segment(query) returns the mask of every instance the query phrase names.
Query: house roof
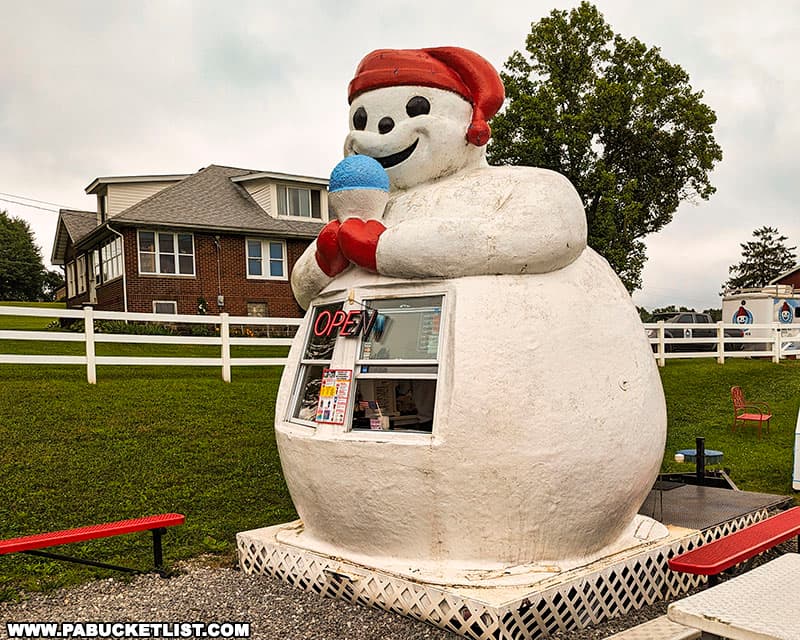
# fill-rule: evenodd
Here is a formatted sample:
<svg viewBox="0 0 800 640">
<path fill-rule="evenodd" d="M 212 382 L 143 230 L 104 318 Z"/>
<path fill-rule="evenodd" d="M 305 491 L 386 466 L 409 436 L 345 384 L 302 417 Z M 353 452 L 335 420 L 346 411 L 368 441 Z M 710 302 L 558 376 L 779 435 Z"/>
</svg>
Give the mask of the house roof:
<svg viewBox="0 0 800 640">
<path fill-rule="evenodd" d="M 97 214 L 93 211 L 70 210 L 62 209 L 60 212 L 60 216 L 69 234 L 71 240 L 74 242 L 91 232 L 97 226 Z"/>
<path fill-rule="evenodd" d="M 67 246 L 67 242 L 70 241 L 74 244 L 92 232 L 97 225 L 96 212 L 62 209 L 59 212 L 59 220 L 57 224 L 57 230 L 52 252 L 51 262 L 54 264 L 63 264 L 65 251 Z"/>
<path fill-rule="evenodd" d="M 254 175 L 265 175 L 260 172 L 216 165 L 210 165 L 115 215 L 108 220 L 112 224 L 160 226 L 263 233 L 276 233 L 284 236 L 310 238 L 316 237 L 323 225 L 321 221 L 300 221 L 274 218 L 268 215 L 234 179 Z"/>
</svg>

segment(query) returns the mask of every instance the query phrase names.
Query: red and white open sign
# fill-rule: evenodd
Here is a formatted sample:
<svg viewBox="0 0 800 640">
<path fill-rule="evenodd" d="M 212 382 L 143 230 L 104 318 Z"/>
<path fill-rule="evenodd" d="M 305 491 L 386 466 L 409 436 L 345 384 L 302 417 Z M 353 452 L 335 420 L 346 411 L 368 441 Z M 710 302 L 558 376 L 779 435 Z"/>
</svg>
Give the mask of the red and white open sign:
<svg viewBox="0 0 800 640">
<path fill-rule="evenodd" d="M 366 338 L 372 329 L 379 314 L 378 310 L 363 309 L 347 311 L 338 310 L 332 313 L 328 310 L 321 311 L 315 320 L 313 328 L 314 335 L 318 337 L 328 337 L 336 334 L 338 330 L 338 336 L 352 337 L 362 334 Z"/>
</svg>

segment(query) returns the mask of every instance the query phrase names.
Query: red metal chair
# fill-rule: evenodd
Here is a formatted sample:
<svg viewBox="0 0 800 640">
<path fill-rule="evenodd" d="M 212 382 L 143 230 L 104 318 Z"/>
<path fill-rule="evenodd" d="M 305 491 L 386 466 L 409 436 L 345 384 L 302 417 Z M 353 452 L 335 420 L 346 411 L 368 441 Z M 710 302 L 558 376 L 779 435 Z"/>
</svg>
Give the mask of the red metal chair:
<svg viewBox="0 0 800 640">
<path fill-rule="evenodd" d="M 770 407 L 766 402 L 752 401 L 746 401 L 740 387 L 735 386 L 731 388 L 731 396 L 734 408 L 734 419 L 732 429 L 735 432 L 738 425 L 746 425 L 747 422 L 753 422 L 758 424 L 758 433 L 760 439 L 763 425 L 765 423 L 769 433 L 770 420 L 772 416 Z"/>
</svg>

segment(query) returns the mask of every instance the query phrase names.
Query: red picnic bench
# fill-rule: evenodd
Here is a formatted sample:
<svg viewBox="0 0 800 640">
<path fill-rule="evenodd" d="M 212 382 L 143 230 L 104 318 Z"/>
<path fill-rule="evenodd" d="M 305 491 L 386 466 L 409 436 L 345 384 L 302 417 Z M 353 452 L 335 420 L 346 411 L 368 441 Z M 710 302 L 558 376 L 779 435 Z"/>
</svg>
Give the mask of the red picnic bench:
<svg viewBox="0 0 800 640">
<path fill-rule="evenodd" d="M 773 547 L 798 535 L 798 552 L 800 552 L 800 507 L 793 507 L 745 528 L 670 559 L 667 564 L 673 571 L 677 571 L 709 576 L 709 584 L 716 584 L 720 573 Z"/>
<path fill-rule="evenodd" d="M 15 553 L 22 553 L 98 567 L 140 574 L 138 570 L 86 559 L 47 552 L 39 549 L 95 539 L 114 536 L 141 531 L 152 531 L 153 537 L 154 565 L 157 571 L 163 574 L 162 535 L 166 533 L 166 527 L 179 525 L 185 523 L 185 515 L 176 513 L 169 513 L 76 528 L 0 540 L 0 555 Z"/>
</svg>

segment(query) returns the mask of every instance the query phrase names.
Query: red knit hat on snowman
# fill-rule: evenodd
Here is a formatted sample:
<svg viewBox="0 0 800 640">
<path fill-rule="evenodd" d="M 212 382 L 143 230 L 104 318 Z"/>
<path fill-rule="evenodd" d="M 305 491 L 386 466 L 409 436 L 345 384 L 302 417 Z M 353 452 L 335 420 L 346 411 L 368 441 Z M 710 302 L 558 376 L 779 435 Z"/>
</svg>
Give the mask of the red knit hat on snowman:
<svg viewBox="0 0 800 640">
<path fill-rule="evenodd" d="M 489 141 L 491 131 L 487 121 L 501 108 L 505 96 L 503 85 L 498 73 L 491 64 L 477 53 L 458 47 L 439 47 L 419 49 L 384 49 L 371 52 L 358 65 L 355 76 L 349 85 L 348 96 L 350 104 L 360 94 L 373 89 L 395 86 L 425 86 L 456 92 L 473 106 L 472 120 L 466 133 L 467 141 L 476 146 L 483 146 Z"/>
</svg>

